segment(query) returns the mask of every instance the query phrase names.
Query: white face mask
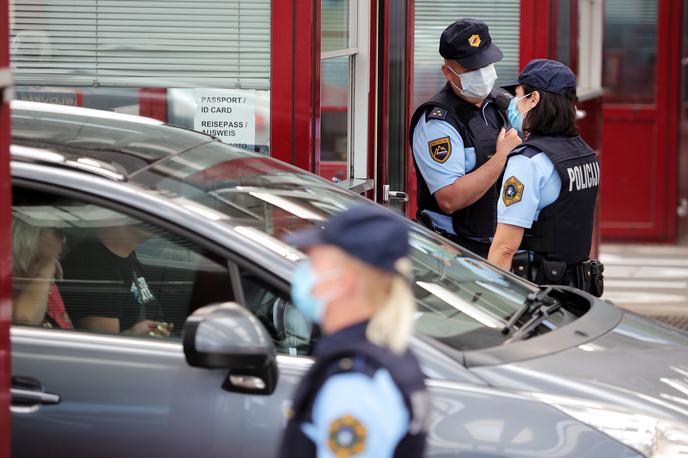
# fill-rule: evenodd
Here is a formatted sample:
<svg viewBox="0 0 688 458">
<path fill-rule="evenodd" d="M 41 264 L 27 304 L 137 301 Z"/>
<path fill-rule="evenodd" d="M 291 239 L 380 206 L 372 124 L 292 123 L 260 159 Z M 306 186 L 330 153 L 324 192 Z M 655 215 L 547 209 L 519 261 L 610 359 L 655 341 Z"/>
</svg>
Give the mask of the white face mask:
<svg viewBox="0 0 688 458">
<path fill-rule="evenodd" d="M 483 100 L 489 95 L 497 79 L 497 75 L 494 63 L 487 66 L 470 72 L 458 74 L 448 66 L 449 70 L 460 78 L 463 89 L 459 89 L 456 85 L 452 84 L 465 98 L 472 99 Z"/>
</svg>

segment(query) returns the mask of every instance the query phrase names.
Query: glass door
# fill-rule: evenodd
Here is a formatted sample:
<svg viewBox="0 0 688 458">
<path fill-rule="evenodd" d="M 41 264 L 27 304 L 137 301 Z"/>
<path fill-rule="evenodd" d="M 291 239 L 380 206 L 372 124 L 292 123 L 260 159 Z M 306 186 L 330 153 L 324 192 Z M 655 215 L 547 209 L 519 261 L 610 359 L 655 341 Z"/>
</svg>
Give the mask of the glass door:
<svg viewBox="0 0 688 458">
<path fill-rule="evenodd" d="M 601 197 L 602 237 L 632 240 L 666 239 L 669 191 L 666 186 L 668 152 L 662 138 L 660 118 L 665 119 L 668 108 L 664 92 L 657 90 L 668 85 L 666 72 L 657 62 L 666 61 L 667 44 L 659 41 L 667 39 L 667 35 L 660 32 L 660 2 L 656 0 L 605 0 L 604 5 L 603 85 L 604 89 L 602 177 Z"/>
<path fill-rule="evenodd" d="M 316 161 L 316 173 L 325 178 L 357 191 L 361 192 L 360 182 L 366 182 L 368 178 L 368 102 L 370 71 L 371 66 L 369 48 L 370 2 L 355 0 L 321 0 L 321 49 L 320 72 L 320 153 Z"/>
</svg>

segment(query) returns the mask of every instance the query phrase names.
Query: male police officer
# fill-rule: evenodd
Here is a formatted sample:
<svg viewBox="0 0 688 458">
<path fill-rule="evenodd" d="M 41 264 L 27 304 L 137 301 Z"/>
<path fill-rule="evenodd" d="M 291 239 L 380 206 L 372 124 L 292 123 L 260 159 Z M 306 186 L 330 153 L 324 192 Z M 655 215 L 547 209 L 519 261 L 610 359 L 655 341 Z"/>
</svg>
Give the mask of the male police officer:
<svg viewBox="0 0 688 458">
<path fill-rule="evenodd" d="M 408 224 L 399 216 L 374 206 L 360 206 L 336 216 L 326 223 L 323 229 L 316 227 L 297 234 L 292 240 L 293 245 L 305 247 L 310 259 L 301 263 L 294 272 L 292 284 L 292 301 L 313 322 L 319 323 L 324 334 L 315 351 L 316 361 L 301 382 L 292 406 L 293 412 L 283 438 L 280 456 L 299 457 L 422 457 L 425 441 L 425 430 L 431 402 L 424 385 L 424 378 L 416 359 L 408 349 L 415 313 L 415 300 L 407 279 L 411 269 L 408 253 Z"/>
<path fill-rule="evenodd" d="M 496 228 L 496 204 L 499 193 L 499 178 L 503 170 L 507 154 L 522 141 L 513 128 L 507 132 L 499 131 L 507 124 L 505 116 L 496 106 L 493 89 L 497 76 L 494 64 L 503 57 L 502 52 L 493 44 L 486 24 L 476 19 L 461 19 L 446 28 L 441 36 L 439 51 L 445 62 L 441 67 L 447 83 L 441 91 L 415 111 L 411 121 L 410 136 L 418 183 L 418 220 L 483 256 L 487 256 L 490 240 Z"/>
</svg>

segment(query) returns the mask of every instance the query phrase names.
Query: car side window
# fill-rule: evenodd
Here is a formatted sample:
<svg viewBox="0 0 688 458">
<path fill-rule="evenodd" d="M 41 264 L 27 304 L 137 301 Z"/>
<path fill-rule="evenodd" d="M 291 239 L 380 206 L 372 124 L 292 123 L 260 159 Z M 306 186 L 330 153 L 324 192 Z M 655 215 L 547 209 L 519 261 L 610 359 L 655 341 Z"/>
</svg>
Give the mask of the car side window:
<svg viewBox="0 0 688 458">
<path fill-rule="evenodd" d="M 320 333 L 318 326 L 311 323 L 299 309 L 291 303 L 289 296 L 263 279 L 245 270 L 241 270 L 241 283 L 247 308 L 253 312 L 269 332 L 275 344 L 276 351 L 281 354 L 292 355 L 310 355 Z"/>
<path fill-rule="evenodd" d="M 181 237 L 151 224 L 98 205 L 16 187 L 13 191 L 12 223 L 13 251 L 13 324 L 156 338 L 180 338 L 185 318 L 196 309 L 210 303 L 235 300 L 226 263 Z"/>
</svg>

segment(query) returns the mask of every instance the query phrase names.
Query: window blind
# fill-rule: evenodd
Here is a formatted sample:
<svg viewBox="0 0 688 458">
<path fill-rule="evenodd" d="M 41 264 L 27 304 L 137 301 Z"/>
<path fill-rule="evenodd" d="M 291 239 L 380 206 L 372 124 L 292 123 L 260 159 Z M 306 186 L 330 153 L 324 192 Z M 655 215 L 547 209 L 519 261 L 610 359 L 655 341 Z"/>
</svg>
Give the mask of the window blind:
<svg viewBox="0 0 688 458">
<path fill-rule="evenodd" d="M 414 106 L 417 106 L 433 95 L 441 88 L 445 81 L 440 69 L 443 60 L 439 54 L 439 41 L 442 31 L 449 25 L 458 19 L 466 17 L 481 19 L 488 25 L 493 42 L 503 51 L 504 57 L 496 66 L 499 79 L 497 84 L 514 79 L 518 74 L 520 0 L 497 0 L 473 1 L 461 0 L 449 2 L 445 0 L 415 0 L 414 74 Z"/>
<path fill-rule="evenodd" d="M 190 2 L 177 0 L 13 0 L 11 7 L 11 44 L 12 62 L 18 85 L 149 87 L 197 87 L 270 89 L 270 0 L 199 0 Z"/>
</svg>

